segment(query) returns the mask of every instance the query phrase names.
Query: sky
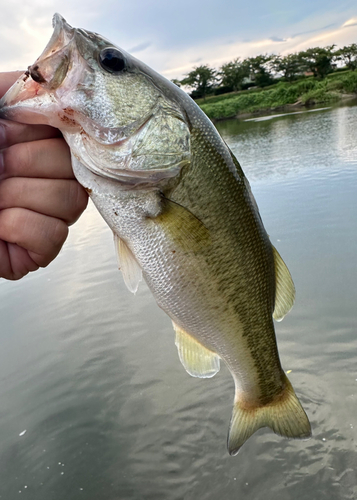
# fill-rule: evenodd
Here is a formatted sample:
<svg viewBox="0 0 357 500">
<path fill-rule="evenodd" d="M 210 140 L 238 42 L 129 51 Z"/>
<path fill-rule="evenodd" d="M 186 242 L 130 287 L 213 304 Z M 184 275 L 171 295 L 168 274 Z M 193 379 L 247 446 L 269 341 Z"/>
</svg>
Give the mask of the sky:
<svg viewBox="0 0 357 500">
<path fill-rule="evenodd" d="M 253 0 L 182 0 L 177 3 L 166 0 L 59 0 L 0 0 L 1 17 L 0 24 L 0 71 L 26 68 L 40 55 L 52 33 L 52 15 L 58 11 L 71 25 L 99 33 L 170 79 L 181 78 L 194 67 L 204 63 L 216 68 L 238 57 L 245 58 L 267 53 L 287 54 L 313 47 L 335 44 L 339 47 L 357 42 L 357 0 Z"/>
</svg>

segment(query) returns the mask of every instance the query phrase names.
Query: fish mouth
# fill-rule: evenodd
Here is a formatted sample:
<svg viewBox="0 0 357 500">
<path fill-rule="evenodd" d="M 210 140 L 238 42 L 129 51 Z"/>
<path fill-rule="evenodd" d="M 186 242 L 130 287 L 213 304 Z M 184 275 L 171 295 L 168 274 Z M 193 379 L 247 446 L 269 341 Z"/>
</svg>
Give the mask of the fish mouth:
<svg viewBox="0 0 357 500">
<path fill-rule="evenodd" d="M 75 31 L 60 14 L 55 14 L 53 18 L 54 31 L 44 50 L 37 60 L 19 78 L 3 97 L 0 101 L 0 116 L 6 118 L 32 124 L 36 123 L 47 124 L 57 127 L 63 126 L 60 119 L 61 109 L 54 94 L 56 90 L 60 88 L 64 81 L 72 64 L 77 63 L 74 50 L 75 42 Z M 70 82 L 72 87 L 77 82 Z M 50 120 L 46 115 L 51 116 Z"/>
<path fill-rule="evenodd" d="M 54 30 L 50 39 L 42 53 L 36 60 L 18 79 L 0 100 L 0 117 L 10 119 L 29 124 L 47 124 L 60 129 L 63 132 L 79 132 L 103 146 L 119 146 L 124 143 L 147 123 L 151 116 L 139 119 L 127 126 L 115 128 L 98 125 L 84 115 L 67 105 L 60 104 L 62 98 L 76 89 L 86 77 L 90 79 L 93 71 L 86 61 L 84 51 L 85 44 L 95 40 L 100 35 L 71 27 L 61 15 L 56 12 L 52 22 Z M 75 71 L 70 70 L 75 67 Z"/>
<path fill-rule="evenodd" d="M 175 177 L 189 160 L 189 155 L 181 145 L 175 144 L 171 151 L 167 152 L 159 147 L 153 148 L 143 146 L 143 136 L 147 133 L 161 144 L 165 143 L 162 138 L 157 138 L 156 127 L 160 126 L 160 119 L 156 115 L 158 110 L 153 108 L 146 116 L 142 116 L 130 123 L 116 128 L 108 127 L 96 122 L 84 113 L 67 98 L 79 88 L 87 88 L 91 93 L 95 76 L 95 66 L 91 67 L 88 54 L 96 54 L 98 47 L 105 46 L 111 43 L 93 32 L 71 27 L 61 15 L 55 14 L 53 18 L 54 32 L 42 53 L 0 100 L 0 117 L 6 118 L 29 124 L 46 124 L 60 129 L 72 151 L 93 174 L 130 186 L 151 186 L 171 177 Z M 184 121 L 181 116 L 177 116 L 180 123 Z M 185 138 L 188 133 L 185 126 Z"/>
<path fill-rule="evenodd" d="M 54 90 L 61 85 L 68 71 L 73 42 L 75 35 L 75 29 L 69 25 L 66 21 L 60 14 L 56 13 L 53 17 L 52 23 L 54 30 L 50 39 L 43 52 L 33 65 L 28 68 L 28 73 L 35 82 L 50 90 Z"/>
</svg>

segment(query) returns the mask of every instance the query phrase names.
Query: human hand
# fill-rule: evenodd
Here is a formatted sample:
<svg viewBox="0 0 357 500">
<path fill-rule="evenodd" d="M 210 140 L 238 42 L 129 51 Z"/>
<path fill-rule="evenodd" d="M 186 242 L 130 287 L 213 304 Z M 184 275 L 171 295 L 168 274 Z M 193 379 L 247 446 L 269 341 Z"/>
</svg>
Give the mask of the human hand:
<svg viewBox="0 0 357 500">
<path fill-rule="evenodd" d="M 46 266 L 57 256 L 68 235 L 68 226 L 74 223 L 86 207 L 88 199 L 86 192 L 75 179 L 72 171 L 69 149 L 58 130 L 48 126 L 36 125 L 27 125 L 0 119 L 0 277 L 12 280 L 20 279 L 30 272 Z M 21 73 L 0 73 L 0 98 L 21 74 Z"/>
</svg>

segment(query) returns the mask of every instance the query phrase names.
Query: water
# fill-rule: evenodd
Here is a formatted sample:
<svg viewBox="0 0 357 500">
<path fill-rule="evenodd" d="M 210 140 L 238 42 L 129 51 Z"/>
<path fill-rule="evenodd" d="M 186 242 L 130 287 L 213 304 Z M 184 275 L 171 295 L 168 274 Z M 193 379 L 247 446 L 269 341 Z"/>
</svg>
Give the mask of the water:
<svg viewBox="0 0 357 500">
<path fill-rule="evenodd" d="M 72 229 L 68 242 L 58 258 L 49 267 L 18 282 L 0 282 L 0 499 L 25 498 L 31 500 L 139 500 L 293 499 L 355 499 L 357 495 L 357 326 L 357 205 L 357 107 L 344 107 L 246 122 L 229 121 L 219 124 L 220 131 L 237 156 L 249 179 L 269 235 L 289 266 L 297 288 L 297 301 L 291 313 L 276 327 L 281 360 L 313 424 L 313 438 L 308 441 L 288 441 L 263 428 L 247 442 L 237 457 L 229 457 L 225 445 L 233 395 L 233 380 L 225 368 L 211 380 L 189 378 L 179 362 L 170 321 L 158 307 L 144 285 L 134 298 L 126 289 L 116 268 L 112 236 L 92 206 Z"/>
</svg>

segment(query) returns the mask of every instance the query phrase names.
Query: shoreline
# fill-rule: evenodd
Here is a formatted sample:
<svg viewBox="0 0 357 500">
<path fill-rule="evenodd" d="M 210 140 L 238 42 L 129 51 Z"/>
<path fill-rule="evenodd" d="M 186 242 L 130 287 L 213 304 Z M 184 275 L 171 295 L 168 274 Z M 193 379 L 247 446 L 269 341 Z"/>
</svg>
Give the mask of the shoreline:
<svg viewBox="0 0 357 500">
<path fill-rule="evenodd" d="M 332 102 L 323 102 L 307 104 L 304 104 L 300 101 L 295 102 L 297 103 L 281 105 L 274 108 L 264 108 L 251 112 L 246 112 L 238 113 L 237 115 L 229 117 L 215 118 L 211 119 L 212 122 L 215 123 L 228 120 L 233 120 L 240 119 L 244 120 L 248 118 L 267 116 L 272 115 L 276 113 L 280 114 L 289 113 L 296 111 L 307 111 L 315 109 L 316 107 L 324 104 L 335 105 L 341 104 L 343 102 L 356 100 L 357 104 L 357 94 L 341 94 L 340 99 Z"/>
<path fill-rule="evenodd" d="M 322 80 L 318 80 L 311 78 L 300 80 L 294 83 L 280 82 L 266 89 L 257 89 L 253 91 L 244 91 L 207 97 L 205 101 L 201 100 L 197 103 L 209 118 L 214 122 L 229 119 L 243 119 L 260 115 L 281 112 L 288 112 L 313 108 L 315 106 L 331 105 L 357 99 L 357 71 L 338 75 Z"/>
</svg>

